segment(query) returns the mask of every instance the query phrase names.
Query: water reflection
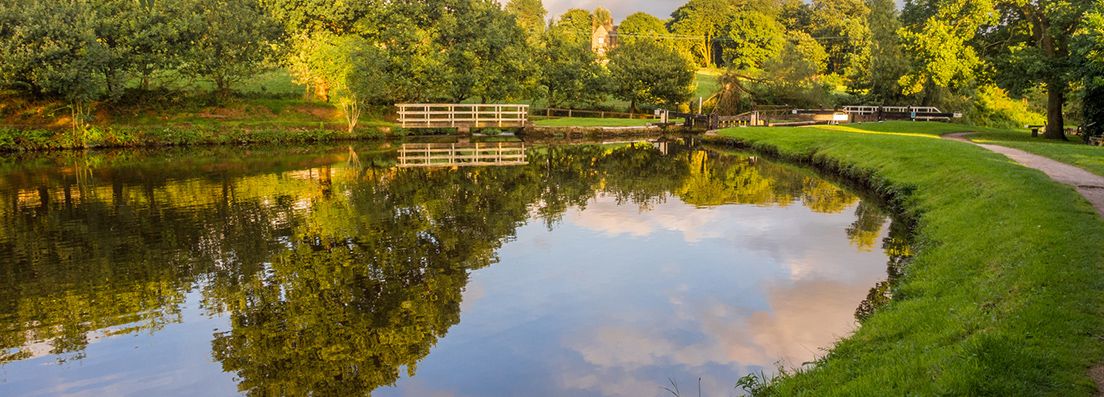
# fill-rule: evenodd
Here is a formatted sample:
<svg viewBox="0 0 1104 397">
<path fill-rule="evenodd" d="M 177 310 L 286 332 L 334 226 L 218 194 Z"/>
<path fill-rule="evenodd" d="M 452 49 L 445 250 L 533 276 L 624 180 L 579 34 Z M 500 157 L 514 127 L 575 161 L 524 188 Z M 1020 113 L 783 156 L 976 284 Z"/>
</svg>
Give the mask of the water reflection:
<svg viewBox="0 0 1104 397">
<path fill-rule="evenodd" d="M 884 254 L 872 250 L 882 238 L 895 262 L 908 254 L 902 240 L 886 238 L 886 214 L 836 185 L 803 170 L 741 154 L 701 150 L 666 142 L 527 147 L 519 164 L 503 167 L 460 167 L 450 164 L 410 168 L 411 146 L 381 144 L 351 148 L 163 150 L 57 154 L 0 160 L 0 273 L 0 371 L 0 395 L 194 393 L 195 389 L 263 395 L 346 394 L 353 392 L 418 395 L 441 389 L 463 395 L 508 394 L 653 395 L 668 377 L 704 377 L 712 390 L 728 390 L 740 375 L 783 359 L 799 364 L 853 328 L 852 312 L 862 318 L 888 297 Z"/>
</svg>

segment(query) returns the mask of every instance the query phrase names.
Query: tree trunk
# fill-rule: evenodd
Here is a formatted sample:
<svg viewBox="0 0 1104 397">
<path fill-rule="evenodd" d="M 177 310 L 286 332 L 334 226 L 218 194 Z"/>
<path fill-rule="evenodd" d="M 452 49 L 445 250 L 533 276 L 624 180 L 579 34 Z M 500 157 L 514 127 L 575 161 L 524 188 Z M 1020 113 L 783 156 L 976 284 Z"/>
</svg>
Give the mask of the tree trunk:
<svg viewBox="0 0 1104 397">
<path fill-rule="evenodd" d="M 1064 132 L 1064 126 L 1063 109 L 1065 101 L 1065 92 L 1066 84 L 1056 81 L 1052 81 L 1047 84 L 1048 97 L 1047 108 L 1047 122 L 1044 137 L 1048 139 L 1064 140 L 1068 140 Z"/>
</svg>

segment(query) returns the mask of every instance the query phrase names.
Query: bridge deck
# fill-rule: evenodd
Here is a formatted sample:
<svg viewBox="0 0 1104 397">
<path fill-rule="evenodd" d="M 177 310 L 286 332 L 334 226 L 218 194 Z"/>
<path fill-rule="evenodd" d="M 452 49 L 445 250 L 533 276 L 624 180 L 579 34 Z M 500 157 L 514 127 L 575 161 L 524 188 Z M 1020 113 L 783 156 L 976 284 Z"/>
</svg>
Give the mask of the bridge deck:
<svg viewBox="0 0 1104 397">
<path fill-rule="evenodd" d="M 524 127 L 528 124 L 529 110 L 529 105 L 503 104 L 397 104 L 398 122 L 404 128 L 412 129 L 427 128 L 484 128 L 491 127 L 514 128 Z"/>
</svg>

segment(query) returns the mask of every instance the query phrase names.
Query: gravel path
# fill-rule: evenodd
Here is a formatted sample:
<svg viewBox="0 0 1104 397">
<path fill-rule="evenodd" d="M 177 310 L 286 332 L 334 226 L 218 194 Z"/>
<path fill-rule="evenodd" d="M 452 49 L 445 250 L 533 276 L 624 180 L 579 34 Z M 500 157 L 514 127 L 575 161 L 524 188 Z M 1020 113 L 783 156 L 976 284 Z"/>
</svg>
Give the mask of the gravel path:
<svg viewBox="0 0 1104 397">
<path fill-rule="evenodd" d="M 1104 217 L 1104 177 L 1089 172 L 1084 169 L 1020 150 L 996 145 L 974 143 L 965 137 L 970 133 L 955 133 L 942 136 L 944 138 L 973 144 L 1001 154 L 1024 166 L 1040 170 L 1056 181 L 1072 186 L 1094 206 L 1100 215 Z"/>
</svg>

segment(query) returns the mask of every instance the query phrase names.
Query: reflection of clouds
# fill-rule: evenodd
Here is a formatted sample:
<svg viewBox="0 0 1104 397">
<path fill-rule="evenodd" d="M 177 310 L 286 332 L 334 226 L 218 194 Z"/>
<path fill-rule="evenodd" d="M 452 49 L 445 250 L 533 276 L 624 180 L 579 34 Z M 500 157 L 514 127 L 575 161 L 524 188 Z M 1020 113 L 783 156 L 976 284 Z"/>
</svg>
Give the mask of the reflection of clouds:
<svg viewBox="0 0 1104 397">
<path fill-rule="evenodd" d="M 461 312 L 471 310 L 472 306 L 486 295 L 486 289 L 484 285 L 477 280 L 472 280 L 464 287 L 461 303 Z"/>
<path fill-rule="evenodd" d="M 717 215 L 713 209 L 703 209 L 688 205 L 678 200 L 671 200 L 658 204 L 644 216 L 641 216 L 639 208 L 632 205 L 618 205 L 615 198 L 601 194 L 590 203 L 585 211 L 570 211 L 566 216 L 567 221 L 584 228 L 602 233 L 609 237 L 628 235 L 639 237 L 649 236 L 660 230 L 680 232 L 686 242 L 693 243 L 710 238 L 719 238 L 724 236 L 725 225 L 733 223 L 732 219 Z M 764 227 L 769 222 L 763 222 Z"/>
<path fill-rule="evenodd" d="M 703 395 L 735 395 L 733 383 L 746 372 L 770 371 L 779 360 L 792 367 L 811 360 L 855 327 L 853 312 L 872 286 L 885 277 L 885 257 L 879 252 L 860 252 L 848 243 L 845 228 L 854 221 L 853 210 L 837 214 L 819 214 L 799 205 L 784 207 L 737 205 L 696 208 L 673 198 L 643 212 L 634 204 L 617 205 L 614 198 L 600 195 L 582 210 L 570 208 L 554 231 L 535 224 L 519 229 L 517 239 L 501 248 L 501 264 L 475 272 L 464 298 L 463 319 L 419 366 L 421 381 L 432 388 L 462 390 L 461 394 L 664 396 L 668 378 L 676 379 L 684 395 L 696 395 L 697 379 L 701 376 Z M 525 392 L 510 385 L 525 385 Z"/>
<path fill-rule="evenodd" d="M 813 360 L 838 339 L 851 333 L 855 326 L 853 312 L 857 302 L 861 301 L 876 278 L 872 277 L 843 282 L 817 279 L 764 286 L 770 309 L 753 311 L 721 302 L 715 298 L 695 296 L 680 287 L 670 292 L 671 318 L 655 320 L 647 324 L 607 324 L 569 339 L 566 344 L 578 353 L 586 364 L 565 376 L 564 387 L 601 392 L 608 395 L 653 395 L 663 377 L 648 376 L 658 368 L 678 367 L 677 372 L 691 377 L 709 373 L 712 366 L 740 367 L 745 373 L 757 367 L 769 369 L 778 361 L 793 367 Z M 731 379 L 704 379 L 718 385 L 735 382 Z M 624 392 L 619 387 L 635 386 L 632 392 Z M 716 386 L 702 387 L 706 390 L 725 390 Z"/>
</svg>

